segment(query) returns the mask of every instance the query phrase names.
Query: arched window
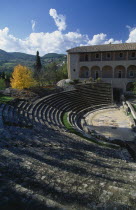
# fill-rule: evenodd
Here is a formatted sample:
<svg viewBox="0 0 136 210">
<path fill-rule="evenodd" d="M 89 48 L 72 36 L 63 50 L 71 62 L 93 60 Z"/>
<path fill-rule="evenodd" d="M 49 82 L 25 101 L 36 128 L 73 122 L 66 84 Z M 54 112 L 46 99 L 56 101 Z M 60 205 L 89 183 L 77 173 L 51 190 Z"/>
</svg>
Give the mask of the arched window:
<svg viewBox="0 0 136 210">
<path fill-rule="evenodd" d="M 80 69 L 79 76 L 81 78 L 88 78 L 89 76 L 89 71 L 88 67 L 84 66 L 83 65 Z"/>
<path fill-rule="evenodd" d="M 120 66 L 116 66 L 114 72 L 114 77 L 117 78 L 125 78 L 125 76 L 126 70 L 124 66 L 118 65 Z"/>
<path fill-rule="evenodd" d="M 129 77 L 134 77 L 134 71 L 131 70 L 129 73 Z"/>
<path fill-rule="evenodd" d="M 127 77 L 130 78 L 135 78 L 136 76 L 136 66 L 134 65 L 130 65 L 127 69 Z"/>
<path fill-rule="evenodd" d="M 101 78 L 100 67 L 98 66 L 93 66 L 91 69 L 91 77 L 95 79 L 99 78 L 100 76 Z"/>
<path fill-rule="evenodd" d="M 104 66 L 102 69 L 102 78 L 111 78 L 114 76 L 112 75 L 113 73 L 112 74 L 113 71 L 111 66 Z"/>
</svg>

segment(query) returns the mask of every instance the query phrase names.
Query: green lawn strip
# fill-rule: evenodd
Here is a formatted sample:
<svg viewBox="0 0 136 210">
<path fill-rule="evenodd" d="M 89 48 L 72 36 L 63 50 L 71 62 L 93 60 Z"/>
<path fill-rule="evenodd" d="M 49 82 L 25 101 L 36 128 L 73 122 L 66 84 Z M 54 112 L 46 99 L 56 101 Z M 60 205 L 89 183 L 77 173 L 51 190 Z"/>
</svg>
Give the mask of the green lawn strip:
<svg viewBox="0 0 136 210">
<path fill-rule="evenodd" d="M 136 104 L 132 104 L 131 102 L 132 108 L 133 106 L 135 113 L 136 111 Z M 130 113 L 131 117 L 134 121 L 136 125 L 136 121 L 133 116 L 131 112 L 130 111 Z"/>
<path fill-rule="evenodd" d="M 136 104 L 131 104 L 133 107 L 136 112 Z"/>
<path fill-rule="evenodd" d="M 13 97 L 6 96 L 0 95 L 0 103 L 7 103 L 14 99 Z"/>
<path fill-rule="evenodd" d="M 112 143 L 102 142 L 98 141 L 84 136 L 83 134 L 79 132 L 75 129 L 74 129 L 70 123 L 69 123 L 67 119 L 68 115 L 68 114 L 69 113 L 65 112 L 62 117 L 62 121 L 64 125 L 70 132 L 75 134 L 83 138 L 99 145 L 108 147 L 116 149 L 117 149 L 121 148 L 117 145 L 111 144 Z"/>
</svg>

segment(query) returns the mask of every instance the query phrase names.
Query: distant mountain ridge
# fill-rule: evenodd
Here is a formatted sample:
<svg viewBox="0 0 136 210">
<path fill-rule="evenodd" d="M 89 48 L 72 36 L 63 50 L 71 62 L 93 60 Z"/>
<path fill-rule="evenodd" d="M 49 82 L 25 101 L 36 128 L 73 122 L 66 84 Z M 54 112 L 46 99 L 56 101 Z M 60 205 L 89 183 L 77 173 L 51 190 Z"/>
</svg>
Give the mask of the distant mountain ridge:
<svg viewBox="0 0 136 210">
<path fill-rule="evenodd" d="M 37 55 L 33 55 L 19 52 L 7 52 L 3 50 L 0 49 L 0 60 L 7 60 L 18 59 L 22 59 L 35 60 L 36 56 Z M 52 58 L 58 58 L 67 56 L 65 54 L 49 53 L 47 54 L 46 54 L 43 56 L 41 56 L 41 59 Z"/>
<path fill-rule="evenodd" d="M 28 67 L 33 68 L 36 59 L 36 55 L 32 55 L 24 53 L 18 52 L 7 52 L 3 50 L 0 49 L 0 72 L 5 71 L 12 71 L 15 66 L 19 64 L 24 65 Z M 58 64 L 64 64 L 62 63 L 66 62 L 67 58 L 66 54 L 49 53 L 39 57 L 41 57 L 41 62 L 43 66 L 45 66 L 50 63 L 55 62 Z"/>
<path fill-rule="evenodd" d="M 34 60 L 35 58 L 35 56 L 34 55 L 26 54 L 27 53 L 14 52 L 10 53 L 12 52 L 8 53 L 9 54 L 11 55 L 11 60 L 12 58 L 15 59 L 23 59 Z M 0 55 L 1 55 L 1 54 L 0 53 Z"/>
<path fill-rule="evenodd" d="M 66 56 L 65 54 L 61 54 L 53 53 L 47 53 L 49 54 L 45 54 L 42 58 L 57 58 L 61 57 Z"/>
<path fill-rule="evenodd" d="M 12 54 L 9 53 L 5 51 L 0 49 L 0 60 L 8 60 L 13 59 L 13 58 Z"/>
</svg>

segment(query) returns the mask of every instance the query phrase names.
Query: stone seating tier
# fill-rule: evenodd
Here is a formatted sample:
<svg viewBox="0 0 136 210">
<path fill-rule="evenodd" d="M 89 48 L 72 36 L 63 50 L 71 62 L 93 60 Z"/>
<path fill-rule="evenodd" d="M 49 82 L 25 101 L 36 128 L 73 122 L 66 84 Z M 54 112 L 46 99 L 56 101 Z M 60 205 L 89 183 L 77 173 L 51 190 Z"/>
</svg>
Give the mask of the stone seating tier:
<svg viewBox="0 0 136 210">
<path fill-rule="evenodd" d="M 22 100 L 13 106 L 8 105 L 7 104 L 3 110 L 3 118 L 5 122 L 7 121 L 12 123 L 10 124 L 18 123 L 19 125 L 24 124 L 28 125 L 27 124 L 35 126 L 40 125 L 38 126 L 43 125 L 46 127 L 57 130 L 65 130 L 65 128 L 63 124 L 62 123 L 62 117 L 64 112 L 72 112 L 69 116 L 69 120 L 71 124 L 75 127 L 78 127 L 74 125 L 80 124 L 78 122 L 78 121 L 82 116 L 82 110 L 91 109 L 91 107 L 96 106 L 103 104 L 110 104 L 111 102 L 111 92 L 110 87 L 107 83 L 105 87 L 104 84 L 95 84 L 96 89 L 94 86 L 87 85 L 83 86 L 79 86 L 78 85 L 77 90 L 67 91 L 61 92 L 57 94 L 53 94 L 39 99 L 35 101 L 32 103 Z M 79 115 L 78 117 L 78 113 L 80 113 Z"/>
</svg>

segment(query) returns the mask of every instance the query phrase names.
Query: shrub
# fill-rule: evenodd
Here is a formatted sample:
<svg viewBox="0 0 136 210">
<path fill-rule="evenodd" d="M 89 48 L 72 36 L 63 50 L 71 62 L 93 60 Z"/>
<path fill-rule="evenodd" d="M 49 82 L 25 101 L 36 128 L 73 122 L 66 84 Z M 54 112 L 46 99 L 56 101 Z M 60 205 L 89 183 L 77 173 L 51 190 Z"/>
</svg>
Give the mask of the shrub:
<svg viewBox="0 0 136 210">
<path fill-rule="evenodd" d="M 93 82 L 94 79 L 91 77 L 89 78 L 89 82 Z"/>
<path fill-rule="evenodd" d="M 74 81 L 70 81 L 69 84 L 73 85 L 74 83 Z"/>
<path fill-rule="evenodd" d="M 101 78 L 97 78 L 96 81 L 96 82 L 100 83 L 98 82 L 102 82 L 102 79 Z"/>
<path fill-rule="evenodd" d="M 136 81 L 134 81 L 132 86 L 134 87 L 131 87 L 131 92 L 132 90 L 135 95 L 136 93 Z"/>
<path fill-rule="evenodd" d="M 74 84 L 75 84 L 79 83 L 79 79 L 75 79 L 73 80 Z"/>
<path fill-rule="evenodd" d="M 4 90 L 6 88 L 5 81 L 5 80 L 1 78 L 0 81 L 0 90 Z"/>
</svg>

